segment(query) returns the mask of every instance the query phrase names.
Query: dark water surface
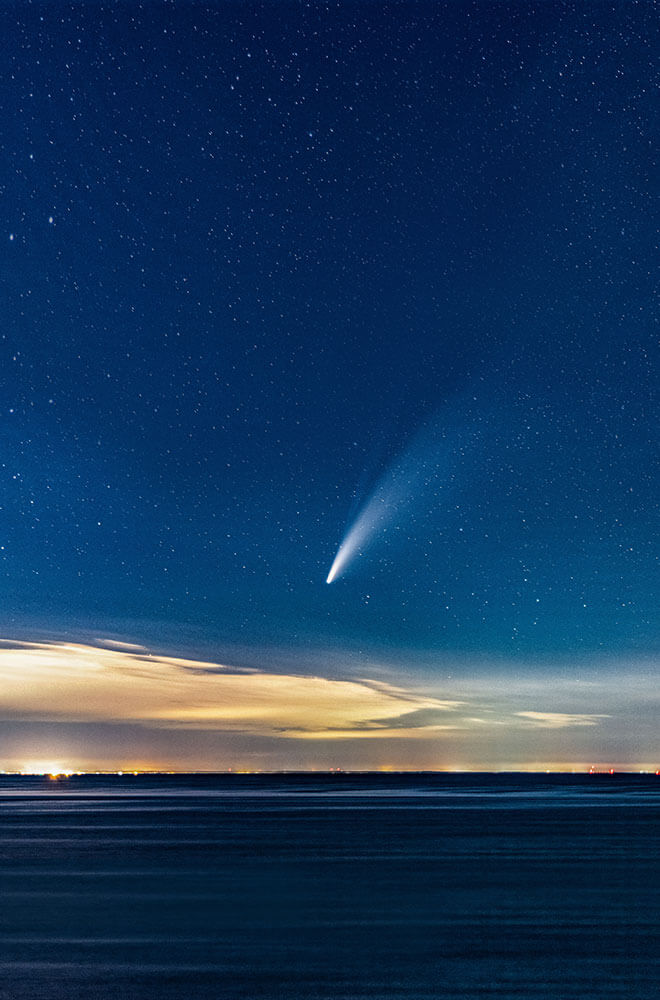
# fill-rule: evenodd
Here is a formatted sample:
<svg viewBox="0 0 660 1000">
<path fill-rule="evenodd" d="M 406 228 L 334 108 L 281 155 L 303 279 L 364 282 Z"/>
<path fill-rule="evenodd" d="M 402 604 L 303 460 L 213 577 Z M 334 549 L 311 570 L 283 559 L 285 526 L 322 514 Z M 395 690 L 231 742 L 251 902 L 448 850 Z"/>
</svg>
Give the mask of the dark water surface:
<svg viewBox="0 0 660 1000">
<path fill-rule="evenodd" d="M 656 998 L 660 996 L 660 776 L 403 775 L 341 775 L 72 777 L 61 781 L 0 776 L 0 996 L 14 1000 L 149 998 L 282 998 L 381 998 Z"/>
</svg>

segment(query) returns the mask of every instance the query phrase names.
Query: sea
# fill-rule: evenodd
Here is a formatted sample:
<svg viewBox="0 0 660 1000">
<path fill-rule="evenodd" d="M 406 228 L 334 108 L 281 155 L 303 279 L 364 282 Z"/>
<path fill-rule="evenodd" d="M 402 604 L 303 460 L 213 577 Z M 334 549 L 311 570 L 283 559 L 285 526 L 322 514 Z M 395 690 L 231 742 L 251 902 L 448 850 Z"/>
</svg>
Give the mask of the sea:
<svg viewBox="0 0 660 1000">
<path fill-rule="evenodd" d="M 0 775 L 0 997 L 4 1000 L 282 1000 L 464 1000 L 470 998 L 581 1000 L 608 998 L 656 1000 L 660 995 L 660 776 L 649 774 L 333 774 L 74 775 L 64 778 Z"/>
</svg>

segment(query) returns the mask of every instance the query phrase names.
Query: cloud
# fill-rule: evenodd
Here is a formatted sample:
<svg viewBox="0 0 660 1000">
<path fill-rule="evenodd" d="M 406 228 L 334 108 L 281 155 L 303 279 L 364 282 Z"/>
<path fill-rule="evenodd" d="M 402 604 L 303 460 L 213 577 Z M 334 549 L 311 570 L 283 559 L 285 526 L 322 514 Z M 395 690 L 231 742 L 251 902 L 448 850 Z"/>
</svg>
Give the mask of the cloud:
<svg viewBox="0 0 660 1000">
<path fill-rule="evenodd" d="M 400 733 L 401 725 L 416 734 L 421 725 L 434 729 L 435 713 L 450 710 L 453 705 L 388 684 L 274 673 L 164 656 L 149 656 L 126 644 L 120 649 L 60 643 L 25 643 L 18 647 L 0 648 L 0 717 L 15 719 L 98 722 L 135 722 L 148 726 L 216 730 L 302 738 L 379 737 Z"/>
<path fill-rule="evenodd" d="M 110 638 L 98 638 L 93 641 L 99 645 L 126 651 L 130 651 L 143 653 L 147 653 L 147 648 L 141 645 L 117 640 Z"/>
<path fill-rule="evenodd" d="M 576 714 L 552 712 L 526 711 L 518 711 L 515 716 L 521 717 L 542 728 L 556 729 L 577 726 L 593 726 L 598 725 L 599 720 L 610 716 L 603 714 L 588 714 L 580 713 Z"/>
<path fill-rule="evenodd" d="M 312 731 L 291 730 L 283 732 L 284 735 L 298 739 L 316 739 L 333 740 L 354 739 L 362 737 L 378 737 L 382 739 L 388 739 L 427 740 L 438 736 L 443 733 L 454 732 L 463 728 L 459 725 L 434 725 L 422 727 L 405 727 L 395 724 L 391 726 L 373 726 L 369 725 L 357 726 L 351 729 L 329 729 L 322 732 Z"/>
</svg>

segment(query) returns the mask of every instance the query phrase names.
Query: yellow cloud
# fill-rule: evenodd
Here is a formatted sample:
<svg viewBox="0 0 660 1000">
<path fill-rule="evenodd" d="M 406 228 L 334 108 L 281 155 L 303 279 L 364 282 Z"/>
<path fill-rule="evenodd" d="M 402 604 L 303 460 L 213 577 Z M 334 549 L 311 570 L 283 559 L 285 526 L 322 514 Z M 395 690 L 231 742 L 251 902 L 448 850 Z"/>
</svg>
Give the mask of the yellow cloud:
<svg viewBox="0 0 660 1000">
<path fill-rule="evenodd" d="M 376 737 L 392 739 L 428 739 L 446 732 L 455 732 L 464 728 L 459 725 L 427 725 L 415 727 L 374 727 L 347 729 L 335 729 L 322 732 L 294 730 L 286 732 L 282 735 L 290 736 L 299 739 L 313 739 L 322 737 L 326 739 L 352 739 L 364 737 Z"/>
<path fill-rule="evenodd" d="M 149 655 L 127 645 L 115 648 L 53 643 L 26 643 L 0 647 L 0 716 L 5 718 L 44 719 L 63 721 L 131 721 L 151 726 L 245 732 L 263 735 L 284 735 L 290 738 L 373 738 L 430 735 L 445 728 L 437 723 L 395 726 L 397 720 L 412 713 L 450 711 L 458 704 L 420 695 L 384 683 L 238 670 L 230 666 L 171 657 Z"/>
</svg>

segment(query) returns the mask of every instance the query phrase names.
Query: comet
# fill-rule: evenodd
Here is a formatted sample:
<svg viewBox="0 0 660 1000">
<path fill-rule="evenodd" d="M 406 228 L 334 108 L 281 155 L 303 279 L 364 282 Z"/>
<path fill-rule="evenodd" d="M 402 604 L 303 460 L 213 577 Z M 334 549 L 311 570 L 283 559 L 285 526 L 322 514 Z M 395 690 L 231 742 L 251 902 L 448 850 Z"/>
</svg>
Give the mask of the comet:
<svg viewBox="0 0 660 1000">
<path fill-rule="evenodd" d="M 328 574 L 326 582 L 330 584 L 342 574 L 353 559 L 362 554 L 370 539 L 380 531 L 384 529 L 392 518 L 393 510 L 392 504 L 388 497 L 380 491 L 371 497 L 364 507 L 356 520 L 346 534 L 340 545 Z"/>
<path fill-rule="evenodd" d="M 418 433 L 404 453 L 396 459 L 384 473 L 348 528 L 337 551 L 325 581 L 329 585 L 344 575 L 352 564 L 366 552 L 375 542 L 384 538 L 391 526 L 400 524 L 418 503 L 428 496 L 430 487 L 439 485 L 440 476 L 447 467 L 448 443 L 440 427 L 435 424 Z"/>
</svg>

